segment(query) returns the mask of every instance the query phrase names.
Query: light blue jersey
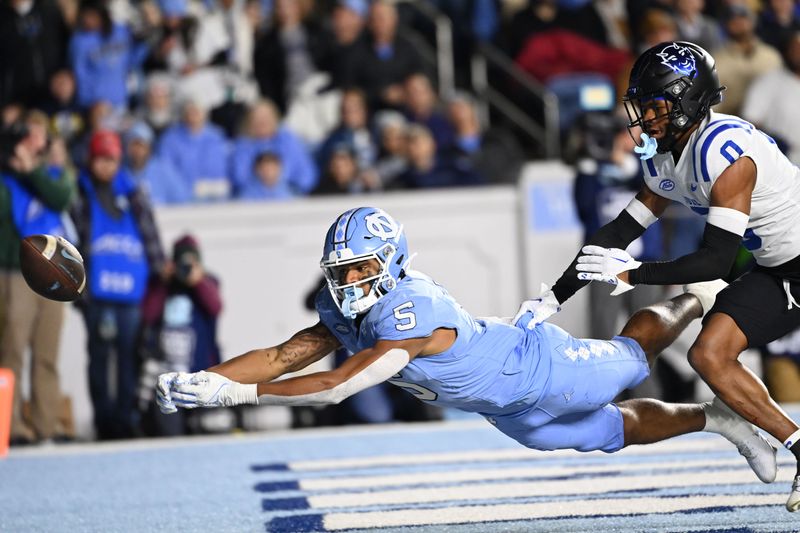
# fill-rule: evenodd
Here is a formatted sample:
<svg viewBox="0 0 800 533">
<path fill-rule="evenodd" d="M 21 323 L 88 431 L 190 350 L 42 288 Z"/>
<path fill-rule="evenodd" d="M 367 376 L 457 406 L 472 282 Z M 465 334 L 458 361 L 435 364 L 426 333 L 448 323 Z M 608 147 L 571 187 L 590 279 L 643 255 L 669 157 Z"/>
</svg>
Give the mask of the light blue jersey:
<svg viewBox="0 0 800 533">
<path fill-rule="evenodd" d="M 366 314 L 357 330 L 355 320 L 346 320 L 335 304 L 327 290 L 321 291 L 316 302 L 322 321 L 350 352 L 355 353 L 372 346 L 379 340 L 399 340 L 428 337 L 438 327 L 456 330 L 456 340 L 448 350 L 437 355 L 415 358 L 390 382 L 405 389 L 420 399 L 436 404 L 484 414 L 496 414 L 517 411 L 535 402 L 547 383 L 550 365 L 549 354 L 541 354 L 536 333 L 505 324 L 486 322 L 474 319 L 440 286 L 422 274 L 415 272 L 401 280 L 397 287 L 379 300 Z"/>
<path fill-rule="evenodd" d="M 321 290 L 316 299 L 316 306 L 322 322 L 350 352 L 355 353 L 374 346 L 378 340 L 399 340 L 428 337 L 437 328 L 455 329 L 456 339 L 449 349 L 439 354 L 417 357 L 388 382 L 403 388 L 421 400 L 483 415 L 500 430 L 527 446 L 539 449 L 568 448 L 613 451 L 622 447 L 622 421 L 617 408 L 609 404 L 618 393 L 641 382 L 648 374 L 647 360 L 638 345 L 630 339 L 618 338 L 611 341 L 576 340 L 559 327 L 544 323 L 531 330 L 512 325 L 473 318 L 440 286 L 420 272 L 411 272 L 398 283 L 396 288 L 378 300 L 360 319 L 350 320 L 344 317 L 327 289 Z M 574 417 L 570 422 L 580 431 L 556 430 L 560 417 Z"/>
</svg>

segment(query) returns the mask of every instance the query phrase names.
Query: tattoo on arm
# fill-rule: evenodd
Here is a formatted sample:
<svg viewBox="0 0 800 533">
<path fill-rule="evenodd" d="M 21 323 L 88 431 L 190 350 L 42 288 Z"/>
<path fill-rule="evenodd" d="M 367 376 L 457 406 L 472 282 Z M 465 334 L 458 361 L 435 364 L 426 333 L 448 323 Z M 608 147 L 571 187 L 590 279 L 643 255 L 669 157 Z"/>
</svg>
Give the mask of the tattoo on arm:
<svg viewBox="0 0 800 533">
<path fill-rule="evenodd" d="M 329 330 L 321 322 L 313 326 L 305 329 L 297 333 L 290 339 L 277 347 L 277 359 L 287 372 L 292 372 L 302 369 L 323 357 L 340 346 L 339 342 Z"/>
</svg>

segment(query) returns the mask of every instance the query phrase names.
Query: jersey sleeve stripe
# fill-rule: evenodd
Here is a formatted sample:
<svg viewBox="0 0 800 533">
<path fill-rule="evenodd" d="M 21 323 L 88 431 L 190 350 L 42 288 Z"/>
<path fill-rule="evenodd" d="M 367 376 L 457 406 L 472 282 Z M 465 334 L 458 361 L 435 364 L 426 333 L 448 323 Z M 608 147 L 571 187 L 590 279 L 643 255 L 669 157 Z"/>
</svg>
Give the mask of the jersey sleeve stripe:
<svg viewBox="0 0 800 533">
<path fill-rule="evenodd" d="M 703 143 L 700 150 L 701 168 L 701 174 L 704 181 L 709 182 L 711 179 L 708 173 L 707 157 L 707 153 L 711 144 L 718 134 L 729 129 L 743 129 L 749 133 L 753 133 L 742 124 L 728 123 L 724 123 L 719 126 L 710 133 Z"/>
</svg>

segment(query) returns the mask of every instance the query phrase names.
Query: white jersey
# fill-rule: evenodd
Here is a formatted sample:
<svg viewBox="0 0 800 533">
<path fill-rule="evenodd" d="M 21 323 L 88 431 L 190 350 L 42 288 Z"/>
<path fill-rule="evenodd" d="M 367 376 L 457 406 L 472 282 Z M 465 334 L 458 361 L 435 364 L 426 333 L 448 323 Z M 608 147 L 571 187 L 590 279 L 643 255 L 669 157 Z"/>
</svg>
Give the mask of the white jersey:
<svg viewBox="0 0 800 533">
<path fill-rule="evenodd" d="M 727 167 L 743 156 L 751 158 L 756 165 L 757 175 L 755 188 L 752 194 L 750 218 L 743 239 L 744 246 L 752 252 L 758 264 L 767 267 L 779 266 L 800 255 L 800 169 L 792 164 L 780 151 L 772 138 L 739 117 L 711 112 L 691 136 L 676 166 L 671 154 L 656 154 L 653 158 L 643 161 L 645 183 L 650 190 L 661 196 L 683 204 L 701 215 L 708 215 L 712 187 L 717 179 Z"/>
</svg>

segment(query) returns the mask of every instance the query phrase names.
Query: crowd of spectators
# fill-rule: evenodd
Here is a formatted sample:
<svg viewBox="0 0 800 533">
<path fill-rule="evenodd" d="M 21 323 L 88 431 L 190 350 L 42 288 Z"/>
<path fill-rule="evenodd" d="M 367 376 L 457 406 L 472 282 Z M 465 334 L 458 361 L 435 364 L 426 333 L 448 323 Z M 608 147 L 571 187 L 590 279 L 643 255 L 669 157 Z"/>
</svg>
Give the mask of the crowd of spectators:
<svg viewBox="0 0 800 533">
<path fill-rule="evenodd" d="M 386 0 L 163 0 L 1 0 L 0 5 L 0 101 L 2 126 L 8 126 L 30 109 L 41 109 L 50 119 L 50 137 L 63 140 L 68 149 L 68 164 L 80 169 L 87 164 L 90 138 L 98 131 L 115 131 L 123 141 L 123 169 L 156 205 L 226 200 L 276 201 L 313 194 L 329 194 L 393 189 L 470 185 L 513 180 L 515 168 L 523 160 L 518 149 L 514 159 L 490 157 L 499 144 L 481 143 L 486 129 L 479 121 L 475 101 L 467 94 L 451 94 L 441 98 L 416 47 L 398 32 L 398 6 Z"/>
<path fill-rule="evenodd" d="M 404 2 L 351 0 L 2 0 L 0 18 L 0 102 L 4 125 L 16 119 L 25 108 L 40 109 L 50 117 L 51 134 L 66 142 L 71 163 L 78 167 L 86 163 L 89 137 L 100 128 L 122 135 L 125 168 L 157 205 L 230 199 L 280 200 L 307 195 L 514 181 L 522 155 L 515 136 L 498 135 L 479 120 L 477 105 L 468 91 L 440 95 L 432 81 L 433 70 L 399 28 L 400 19 L 413 26 L 419 17 L 402 17 Z M 758 85 L 776 86 L 775 72 L 784 70 L 791 94 L 797 94 L 797 67 L 791 47 L 800 29 L 800 8 L 794 0 L 473 0 L 466 2 L 427 0 L 453 19 L 457 66 L 462 65 L 477 41 L 492 42 L 546 86 L 568 75 L 592 73 L 607 78 L 616 89 L 615 100 L 625 88 L 628 70 L 636 54 L 656 42 L 675 38 L 695 41 L 716 55 L 721 81 L 729 88 L 717 111 L 743 114 L 774 135 L 794 154 L 799 144 L 796 128 L 787 131 L 785 114 L 763 112 L 747 93 L 752 83 L 772 72 L 771 80 Z M 432 142 L 433 162 L 422 156 Z"/>
</svg>

